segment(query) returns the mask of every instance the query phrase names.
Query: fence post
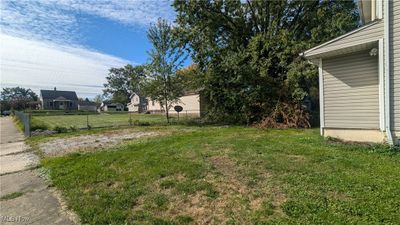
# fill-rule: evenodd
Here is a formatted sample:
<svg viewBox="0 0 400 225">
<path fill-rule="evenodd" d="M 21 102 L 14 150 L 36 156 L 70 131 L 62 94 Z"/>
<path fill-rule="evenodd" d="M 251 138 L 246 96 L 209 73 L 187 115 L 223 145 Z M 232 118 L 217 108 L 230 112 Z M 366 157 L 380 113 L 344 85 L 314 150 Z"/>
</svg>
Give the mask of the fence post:
<svg viewBox="0 0 400 225">
<path fill-rule="evenodd" d="M 27 119 L 27 125 L 25 129 L 26 134 L 29 138 L 31 135 L 31 117 L 32 117 L 31 113 L 29 113 Z"/>
</svg>

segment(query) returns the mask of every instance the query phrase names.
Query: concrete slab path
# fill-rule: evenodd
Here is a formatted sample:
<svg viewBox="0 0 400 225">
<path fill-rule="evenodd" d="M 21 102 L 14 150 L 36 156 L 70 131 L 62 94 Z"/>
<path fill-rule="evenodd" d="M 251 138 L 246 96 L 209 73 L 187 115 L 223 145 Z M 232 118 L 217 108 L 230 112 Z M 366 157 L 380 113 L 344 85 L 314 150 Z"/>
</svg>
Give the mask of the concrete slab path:
<svg viewBox="0 0 400 225">
<path fill-rule="evenodd" d="M 10 154 L 23 152 L 28 150 L 28 149 L 24 142 L 20 141 L 20 142 L 7 143 L 1 144 L 0 155 L 8 155 Z"/>
<path fill-rule="evenodd" d="M 24 140 L 24 135 L 20 132 L 17 129 L 17 128 L 13 122 L 11 117 L 0 117 L 0 126 L 1 124 L 0 131 L 0 144 L 15 142 L 22 141 Z"/>
<path fill-rule="evenodd" d="M 76 224 L 74 216 L 63 208 L 59 200 L 59 196 L 55 190 L 49 187 L 45 180 L 39 176 L 38 170 L 34 168 L 39 164 L 39 158 L 29 150 L 28 146 L 23 142 L 24 138 L 23 134 L 18 131 L 10 117 L 1 117 L 0 120 L 0 224 L 22 224 L 45 225 L 49 224 L 65 225 Z"/>
</svg>

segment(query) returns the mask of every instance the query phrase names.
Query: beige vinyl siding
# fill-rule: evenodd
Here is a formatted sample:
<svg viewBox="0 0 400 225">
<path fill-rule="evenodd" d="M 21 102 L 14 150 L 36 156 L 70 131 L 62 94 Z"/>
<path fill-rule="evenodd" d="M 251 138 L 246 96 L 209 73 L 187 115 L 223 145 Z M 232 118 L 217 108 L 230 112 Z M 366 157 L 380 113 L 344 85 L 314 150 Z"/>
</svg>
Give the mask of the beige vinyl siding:
<svg viewBox="0 0 400 225">
<path fill-rule="evenodd" d="M 390 89 L 391 95 L 391 123 L 392 129 L 396 131 L 400 131 L 400 1 L 390 1 L 391 7 L 389 7 L 391 11 L 390 12 L 390 36 L 391 44 L 390 48 L 391 62 L 391 85 Z"/>
<path fill-rule="evenodd" d="M 177 114 L 177 113 L 174 109 L 175 106 L 178 105 L 182 107 L 183 109 L 184 110 L 180 113 L 183 114 L 190 114 L 200 116 L 200 98 L 199 94 L 195 94 L 191 95 L 188 95 L 180 97 L 178 103 L 172 105 L 172 107 L 170 111 L 171 114 Z"/>
<path fill-rule="evenodd" d="M 379 129 L 379 101 L 378 56 L 371 57 L 368 50 L 347 55 L 339 56 L 334 58 L 322 59 L 324 94 L 324 115 L 326 128 L 348 128 L 371 129 Z"/>
<path fill-rule="evenodd" d="M 369 25 L 365 25 L 366 27 L 354 33 L 332 42 L 317 49 L 313 50 L 310 54 L 314 55 L 315 54 L 319 54 L 324 52 L 348 47 L 363 43 L 365 43 L 378 40 L 383 37 L 384 28 L 383 25 L 384 25 L 383 20 L 378 20 L 375 24 Z"/>
<path fill-rule="evenodd" d="M 181 106 L 184 110 L 180 113 L 187 114 L 188 114 L 200 116 L 200 95 L 198 94 L 193 94 L 191 95 L 186 95 L 179 98 L 179 102 L 178 103 L 172 104 L 171 108 L 169 111 L 170 114 L 177 114 L 177 112 L 173 108 L 177 105 Z M 160 103 L 156 101 L 154 101 L 154 107 L 153 105 L 153 101 L 150 99 L 148 99 L 148 111 L 153 112 L 158 112 L 163 111 L 163 107 L 161 107 Z"/>
</svg>

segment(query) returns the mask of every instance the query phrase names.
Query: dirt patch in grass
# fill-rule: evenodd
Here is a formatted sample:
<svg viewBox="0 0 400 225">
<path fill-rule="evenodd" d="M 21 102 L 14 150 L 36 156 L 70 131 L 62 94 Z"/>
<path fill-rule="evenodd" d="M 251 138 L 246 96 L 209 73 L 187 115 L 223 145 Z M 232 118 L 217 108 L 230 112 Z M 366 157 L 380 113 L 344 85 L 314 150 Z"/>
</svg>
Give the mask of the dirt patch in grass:
<svg viewBox="0 0 400 225">
<path fill-rule="evenodd" d="M 163 209 L 157 210 L 157 217 L 162 218 L 173 218 L 178 221 L 181 218 L 190 218 L 195 224 L 225 224 L 234 221 L 244 224 L 248 223 L 249 213 L 258 214 L 262 214 L 266 207 L 273 207 L 272 212 L 265 216 L 271 216 L 276 213 L 282 216 L 283 212 L 280 207 L 285 200 L 284 195 L 276 189 L 272 189 L 268 184 L 268 180 L 272 177 L 269 173 L 264 171 L 259 171 L 260 182 L 254 185 L 249 185 L 249 177 L 241 173 L 237 162 L 224 155 L 219 155 L 206 158 L 207 163 L 210 165 L 211 169 L 205 177 L 199 180 L 192 180 L 182 175 L 174 175 L 163 178 L 156 182 L 153 192 L 166 197 L 168 203 Z M 179 185 L 186 182 L 203 182 L 210 187 L 191 193 L 182 193 L 179 189 Z M 134 212 L 145 211 L 149 204 L 154 204 L 152 198 L 141 198 L 135 203 Z"/>
<path fill-rule="evenodd" d="M 137 139 L 156 136 L 161 134 L 157 132 L 141 132 L 137 131 L 133 132 L 128 130 L 126 130 L 119 132 L 114 132 L 99 134 L 84 135 L 73 137 L 64 138 L 56 139 L 43 143 L 39 144 L 39 149 L 43 152 L 44 156 L 61 156 L 70 153 L 81 151 L 89 151 L 106 149 L 119 144 L 125 141 L 131 141 Z"/>
<path fill-rule="evenodd" d="M 328 199 L 338 200 L 343 201 L 347 201 L 351 200 L 351 197 L 349 196 L 345 193 L 340 192 L 336 191 L 329 191 L 327 194 Z"/>
<path fill-rule="evenodd" d="M 287 155 L 287 157 L 291 160 L 292 160 L 296 162 L 304 162 L 306 160 L 305 156 L 299 155 Z"/>
<path fill-rule="evenodd" d="M 213 157 L 209 157 L 208 161 L 209 160 L 211 164 L 216 170 L 224 175 L 234 178 L 236 167 L 236 163 L 232 161 L 229 157 L 225 156 L 211 156 Z"/>
</svg>

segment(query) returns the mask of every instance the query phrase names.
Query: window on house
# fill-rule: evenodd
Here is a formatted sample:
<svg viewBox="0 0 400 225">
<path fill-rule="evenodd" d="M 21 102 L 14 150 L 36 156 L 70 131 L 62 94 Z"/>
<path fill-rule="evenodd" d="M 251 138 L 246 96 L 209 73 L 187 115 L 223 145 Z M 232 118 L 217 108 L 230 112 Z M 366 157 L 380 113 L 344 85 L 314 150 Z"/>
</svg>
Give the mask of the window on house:
<svg viewBox="0 0 400 225">
<path fill-rule="evenodd" d="M 152 102 L 152 106 L 155 106 L 155 102 L 153 100 Z"/>
</svg>

